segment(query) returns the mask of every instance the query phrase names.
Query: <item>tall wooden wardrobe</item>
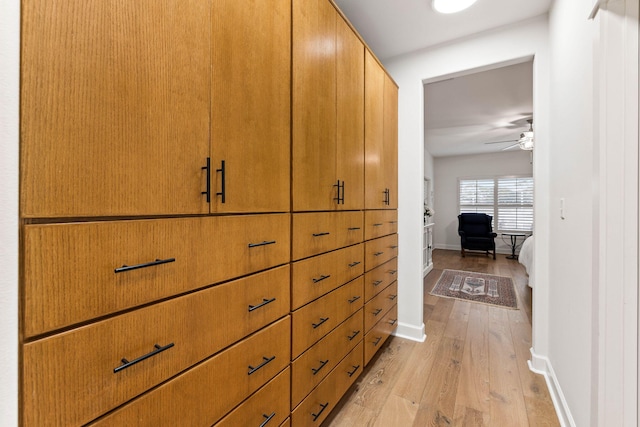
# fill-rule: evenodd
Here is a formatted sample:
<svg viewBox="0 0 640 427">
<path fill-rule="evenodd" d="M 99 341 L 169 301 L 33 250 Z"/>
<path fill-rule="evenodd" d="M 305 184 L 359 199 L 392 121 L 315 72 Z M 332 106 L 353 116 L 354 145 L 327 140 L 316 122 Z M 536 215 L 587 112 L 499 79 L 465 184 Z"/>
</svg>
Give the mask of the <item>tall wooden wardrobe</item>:
<svg viewBox="0 0 640 427">
<path fill-rule="evenodd" d="M 187 426 L 320 426 L 394 329 L 397 321 L 397 87 L 331 0 L 64 0 L 29 0 L 22 3 L 21 148 L 20 420 L 23 426 Z"/>
</svg>

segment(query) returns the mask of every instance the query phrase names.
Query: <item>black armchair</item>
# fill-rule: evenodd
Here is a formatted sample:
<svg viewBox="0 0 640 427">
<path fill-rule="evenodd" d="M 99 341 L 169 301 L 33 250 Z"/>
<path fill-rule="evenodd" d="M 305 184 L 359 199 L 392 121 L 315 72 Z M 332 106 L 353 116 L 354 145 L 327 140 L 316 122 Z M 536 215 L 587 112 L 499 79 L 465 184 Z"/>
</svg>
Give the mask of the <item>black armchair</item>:
<svg viewBox="0 0 640 427">
<path fill-rule="evenodd" d="M 465 249 L 470 250 L 479 250 L 484 251 L 488 254 L 492 252 L 494 261 L 496 259 L 495 246 L 495 237 L 498 235 L 492 231 L 492 216 L 481 213 L 463 213 L 458 216 L 459 225 L 458 232 L 461 238 L 461 251 L 462 257 L 465 257 Z"/>
</svg>

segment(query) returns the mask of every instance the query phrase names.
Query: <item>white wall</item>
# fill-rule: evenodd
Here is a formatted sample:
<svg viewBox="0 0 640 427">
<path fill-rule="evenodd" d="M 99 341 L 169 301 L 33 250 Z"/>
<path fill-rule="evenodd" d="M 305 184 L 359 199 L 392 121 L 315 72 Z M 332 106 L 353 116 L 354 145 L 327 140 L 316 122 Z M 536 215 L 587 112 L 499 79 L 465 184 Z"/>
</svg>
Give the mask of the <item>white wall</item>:
<svg viewBox="0 0 640 427">
<path fill-rule="evenodd" d="M 496 153 L 460 156 L 440 157 L 434 159 L 435 172 L 434 174 L 436 183 L 434 193 L 435 200 L 434 231 L 434 248 L 460 250 L 460 238 L 458 234 L 458 178 L 491 178 L 499 176 L 522 175 L 532 175 L 531 153 L 518 149 L 518 150 Z M 499 235 L 496 241 L 497 252 L 511 254 L 510 242 L 506 237 L 504 242 Z M 427 107 L 429 101 L 425 100 Z M 522 243 L 521 238 L 517 243 Z"/>
<path fill-rule="evenodd" d="M 546 169 L 548 164 L 544 159 L 548 156 L 548 89 L 547 16 L 541 17 L 485 33 L 458 42 L 390 59 L 384 65 L 399 86 L 399 270 L 399 335 L 416 339 L 422 339 L 423 323 L 423 282 L 421 265 L 422 193 L 422 181 L 430 172 L 424 169 L 424 109 L 423 84 L 427 81 L 434 81 L 444 76 L 457 73 L 466 73 L 473 68 L 477 71 L 520 62 L 534 58 L 534 115 L 536 119 L 536 138 L 537 148 L 534 155 L 534 178 L 536 182 L 536 233 L 544 248 L 548 234 L 548 185 Z M 534 345 L 542 354 L 546 354 L 547 316 L 544 312 L 546 305 L 546 289 L 542 285 L 534 297 L 534 311 L 539 310 L 534 327 Z M 544 252 L 536 253 L 536 281 L 543 281 L 546 276 L 547 257 Z M 437 187 L 437 176 L 433 182 Z"/>
<path fill-rule="evenodd" d="M 19 116 L 19 16 L 20 0 L 5 0 L 0 3 L 0 101 L 0 167 L 0 270 L 2 279 L 0 284 L 0 366 L 0 419 L 3 426 L 18 425 L 18 264 L 18 186 Z"/>
</svg>

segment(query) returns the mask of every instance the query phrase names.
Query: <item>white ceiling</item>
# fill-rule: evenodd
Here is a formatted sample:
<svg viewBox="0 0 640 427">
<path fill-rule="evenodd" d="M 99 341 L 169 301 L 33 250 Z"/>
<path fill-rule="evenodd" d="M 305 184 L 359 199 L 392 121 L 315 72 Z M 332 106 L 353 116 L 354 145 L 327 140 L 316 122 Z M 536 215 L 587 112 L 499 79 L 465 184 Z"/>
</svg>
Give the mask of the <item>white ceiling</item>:
<svg viewBox="0 0 640 427">
<path fill-rule="evenodd" d="M 529 63 L 492 70 L 435 83 L 425 86 L 425 146 L 434 157 L 499 151 L 510 144 L 483 144 L 487 142 L 516 139 L 522 130 L 529 129 L 525 119 L 530 117 L 532 110 L 532 71 Z M 396 56 L 450 42 L 482 32 L 536 17 L 547 13 L 553 0 L 479 0 L 467 10 L 457 14 L 445 15 L 435 12 L 431 7 L 431 0 L 334 0 L 361 35 L 367 44 L 383 63 L 388 59 Z"/>
</svg>

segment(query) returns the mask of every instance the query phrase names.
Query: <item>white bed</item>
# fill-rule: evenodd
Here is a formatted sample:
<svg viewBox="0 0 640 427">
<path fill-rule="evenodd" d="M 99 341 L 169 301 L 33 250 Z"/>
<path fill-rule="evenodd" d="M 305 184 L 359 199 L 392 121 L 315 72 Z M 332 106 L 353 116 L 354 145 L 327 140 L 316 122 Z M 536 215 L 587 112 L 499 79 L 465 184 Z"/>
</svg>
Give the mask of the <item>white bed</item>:
<svg viewBox="0 0 640 427">
<path fill-rule="evenodd" d="M 529 281 L 528 285 L 533 288 L 533 277 L 532 277 L 534 261 L 533 256 L 534 239 L 533 235 L 527 238 L 522 244 L 518 258 L 518 261 L 524 266 L 526 271 L 529 276 Z"/>
</svg>

